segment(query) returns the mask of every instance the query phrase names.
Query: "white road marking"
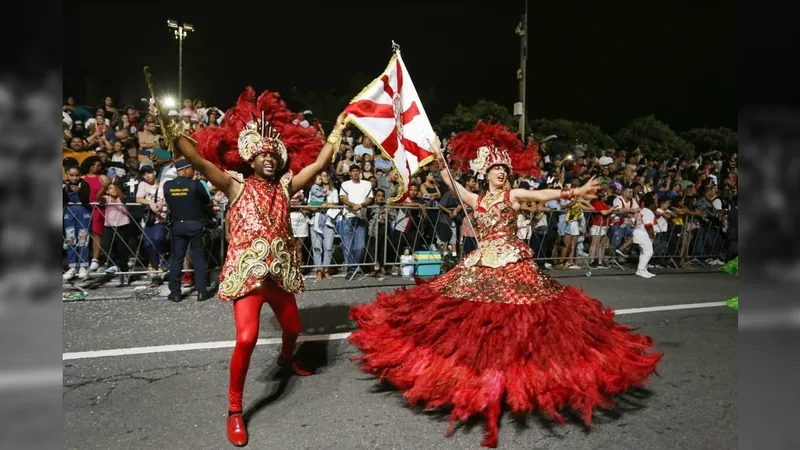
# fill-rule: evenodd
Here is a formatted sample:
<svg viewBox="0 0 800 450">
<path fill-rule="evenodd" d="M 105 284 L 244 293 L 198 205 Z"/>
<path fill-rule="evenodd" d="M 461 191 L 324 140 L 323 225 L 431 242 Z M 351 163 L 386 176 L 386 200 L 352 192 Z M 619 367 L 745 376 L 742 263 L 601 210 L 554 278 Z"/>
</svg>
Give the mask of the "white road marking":
<svg viewBox="0 0 800 450">
<path fill-rule="evenodd" d="M 654 312 L 669 311 L 716 307 L 725 306 L 725 302 L 704 302 L 700 303 L 672 305 L 648 307 L 615 310 L 615 315 L 624 315 L 645 313 Z"/>
<path fill-rule="evenodd" d="M 235 347 L 235 341 L 217 341 L 215 342 L 208 342 L 140 347 L 63 353 L 63 361 L 86 359 L 148 354 L 227 348 Z M 687 304 L 647 307 L 615 310 L 615 315 L 621 315 L 640 314 L 644 313 L 718 307 L 726 306 L 724 302 L 706 302 Z M 318 341 L 330 341 L 347 339 L 351 333 L 322 334 L 303 336 L 298 337 L 298 343 Z M 257 345 L 273 345 L 282 343 L 280 338 L 262 338 L 257 341 Z"/>
</svg>

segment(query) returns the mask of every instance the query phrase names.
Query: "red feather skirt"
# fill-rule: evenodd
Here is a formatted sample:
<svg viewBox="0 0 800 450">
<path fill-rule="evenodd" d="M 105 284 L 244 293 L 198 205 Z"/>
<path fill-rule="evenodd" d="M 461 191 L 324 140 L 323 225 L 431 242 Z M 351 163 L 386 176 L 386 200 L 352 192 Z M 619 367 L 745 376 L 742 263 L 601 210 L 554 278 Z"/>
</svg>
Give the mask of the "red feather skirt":
<svg viewBox="0 0 800 450">
<path fill-rule="evenodd" d="M 652 338 L 631 332 L 628 326 L 616 323 L 613 312 L 575 288 L 561 285 L 538 269 L 532 259 L 509 264 L 499 269 L 478 266 L 469 268 L 460 265 L 443 276 L 391 294 L 381 293 L 373 303 L 352 308 L 350 316 L 360 327 L 348 338 L 363 354 L 358 360 L 364 372 L 373 374 L 399 388 L 410 403 L 432 409 L 452 408 L 448 436 L 455 423 L 479 414 L 487 419 L 486 435 L 482 445 L 493 448 L 497 445 L 498 423 L 503 402 L 516 416 L 539 412 L 559 422 L 565 422 L 559 411 L 569 408 L 580 412 L 588 426 L 594 407 L 614 407 L 610 397 L 642 385 L 653 374 L 662 355 L 652 351 Z"/>
</svg>

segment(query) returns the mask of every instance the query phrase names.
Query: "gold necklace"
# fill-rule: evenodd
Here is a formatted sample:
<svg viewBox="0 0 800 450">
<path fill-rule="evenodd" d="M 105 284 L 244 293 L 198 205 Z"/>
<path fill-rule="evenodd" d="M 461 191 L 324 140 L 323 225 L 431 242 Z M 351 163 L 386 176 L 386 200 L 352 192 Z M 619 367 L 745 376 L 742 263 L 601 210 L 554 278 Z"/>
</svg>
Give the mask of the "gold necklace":
<svg viewBox="0 0 800 450">
<path fill-rule="evenodd" d="M 494 204 L 495 200 L 500 197 L 501 194 L 502 196 L 502 191 L 497 191 L 493 193 L 491 192 L 487 193 L 484 197 L 484 201 L 483 201 L 485 208 L 488 208 Z"/>
</svg>

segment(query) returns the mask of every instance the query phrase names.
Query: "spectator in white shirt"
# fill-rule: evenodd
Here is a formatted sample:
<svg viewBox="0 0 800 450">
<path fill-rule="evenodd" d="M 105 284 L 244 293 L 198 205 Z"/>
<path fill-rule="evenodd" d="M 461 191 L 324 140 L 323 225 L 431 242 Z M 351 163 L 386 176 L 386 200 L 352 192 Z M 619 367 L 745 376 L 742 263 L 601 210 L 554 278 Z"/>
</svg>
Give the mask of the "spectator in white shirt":
<svg viewBox="0 0 800 450">
<path fill-rule="evenodd" d="M 306 118 L 307 115 L 310 116 L 313 114 L 311 110 L 306 110 L 299 114 L 298 115 L 297 120 L 299 125 L 304 128 L 308 128 L 311 126 L 309 121 Z"/>
<path fill-rule="evenodd" d="M 341 239 L 345 261 L 347 265 L 347 278 L 352 279 L 355 274 L 366 244 L 368 222 L 365 208 L 371 203 L 373 196 L 373 189 L 371 183 L 361 180 L 361 167 L 354 163 L 349 169 L 350 179 L 341 184 L 339 197 L 342 204 L 348 207 L 342 222 Z"/>
<path fill-rule="evenodd" d="M 615 208 L 621 215 L 615 215 L 612 219 L 612 246 L 620 256 L 627 257 L 625 252 L 632 242 L 629 238 L 632 237 L 632 225 L 639 212 L 639 206 L 634 199 L 633 190 L 629 187 L 622 189 L 622 194 L 616 197 L 613 201 L 612 207 Z"/>
<path fill-rule="evenodd" d="M 633 242 L 641 248 L 636 275 L 643 278 L 651 278 L 656 276 L 648 271 L 648 265 L 653 254 L 653 244 L 655 239 L 654 228 L 656 221 L 655 213 L 653 211 L 657 207 L 651 199 L 640 212 L 634 220 Z"/>
<path fill-rule="evenodd" d="M 363 136 L 359 145 L 355 147 L 354 152 L 356 158 L 360 160 L 361 155 L 368 154 L 371 156 L 374 156 L 374 145 L 370 138 L 367 135 Z"/>
<path fill-rule="evenodd" d="M 666 266 L 666 262 L 663 256 L 666 254 L 669 241 L 669 237 L 668 232 L 669 228 L 667 220 L 676 217 L 669 209 L 671 205 L 671 200 L 665 198 L 659 202 L 659 207 L 655 210 L 656 222 L 654 226 L 655 240 L 654 259 L 656 260 L 655 265 L 659 265 Z"/>
</svg>

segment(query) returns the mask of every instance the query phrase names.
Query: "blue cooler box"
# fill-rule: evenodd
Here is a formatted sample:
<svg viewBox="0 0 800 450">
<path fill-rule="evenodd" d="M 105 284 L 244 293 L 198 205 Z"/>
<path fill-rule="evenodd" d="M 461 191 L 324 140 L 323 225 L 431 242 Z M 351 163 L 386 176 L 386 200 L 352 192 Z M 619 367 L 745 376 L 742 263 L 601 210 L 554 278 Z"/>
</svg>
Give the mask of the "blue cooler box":
<svg viewBox="0 0 800 450">
<path fill-rule="evenodd" d="M 418 251 L 413 254 L 415 262 L 417 263 L 415 270 L 415 275 L 423 277 L 441 275 L 441 254 L 437 251 Z"/>
</svg>

